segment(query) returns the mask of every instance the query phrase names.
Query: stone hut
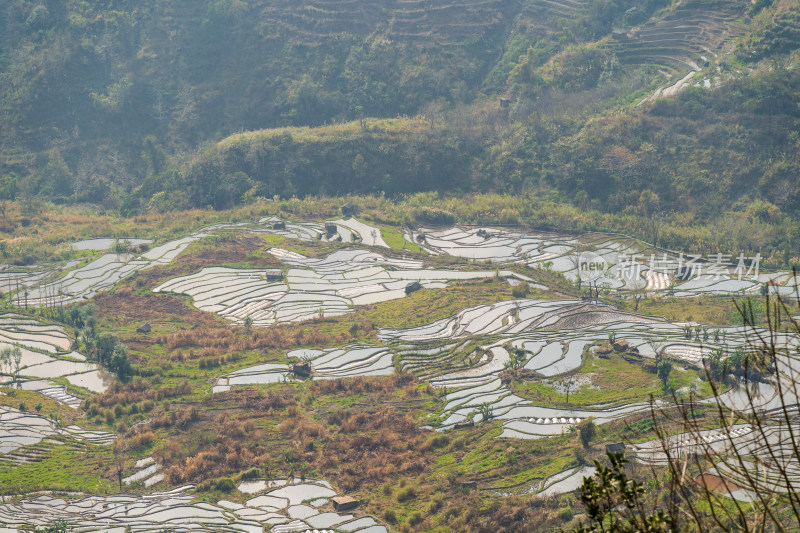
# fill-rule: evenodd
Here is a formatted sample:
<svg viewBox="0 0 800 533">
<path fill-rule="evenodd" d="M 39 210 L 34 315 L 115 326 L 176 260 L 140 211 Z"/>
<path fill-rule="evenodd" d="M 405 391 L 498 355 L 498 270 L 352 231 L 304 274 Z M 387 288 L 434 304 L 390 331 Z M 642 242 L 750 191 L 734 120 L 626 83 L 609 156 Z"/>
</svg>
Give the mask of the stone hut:
<svg viewBox="0 0 800 533">
<path fill-rule="evenodd" d="M 349 496 L 338 496 L 332 498 L 333 506 L 336 512 L 348 511 L 357 508 L 359 504 L 359 501 Z"/>
</svg>

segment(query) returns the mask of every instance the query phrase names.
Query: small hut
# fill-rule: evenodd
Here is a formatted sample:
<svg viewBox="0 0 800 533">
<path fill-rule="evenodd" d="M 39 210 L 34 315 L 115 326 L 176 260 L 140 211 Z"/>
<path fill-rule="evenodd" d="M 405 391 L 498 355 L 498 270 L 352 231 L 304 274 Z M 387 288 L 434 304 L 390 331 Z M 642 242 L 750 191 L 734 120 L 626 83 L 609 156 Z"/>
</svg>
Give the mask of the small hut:
<svg viewBox="0 0 800 533">
<path fill-rule="evenodd" d="M 502 97 L 499 101 L 500 105 L 501 108 L 506 109 L 504 108 L 509 108 L 511 103 L 511 99 L 509 98 Z"/>
<path fill-rule="evenodd" d="M 477 482 L 475 481 L 465 481 L 460 483 L 461 488 L 464 490 L 477 490 Z"/>
<path fill-rule="evenodd" d="M 472 419 L 467 419 L 465 420 L 454 424 L 454 429 L 462 429 L 470 427 L 474 427 L 474 420 Z"/>
<path fill-rule="evenodd" d="M 151 332 L 151 327 L 149 323 L 146 323 L 136 329 L 137 333 L 139 333 L 146 334 Z"/>
<path fill-rule="evenodd" d="M 279 230 L 284 230 L 286 229 L 286 225 L 285 221 L 278 221 L 274 223 L 273 222 L 272 229 Z"/>
<path fill-rule="evenodd" d="M 624 453 L 626 447 L 624 443 L 618 442 L 616 443 L 607 444 L 605 448 L 607 453 Z"/>
<path fill-rule="evenodd" d="M 356 207 L 353 203 L 349 202 L 347 202 L 347 203 L 341 206 L 341 209 L 342 215 L 347 216 L 354 216 L 356 213 Z"/>
<path fill-rule="evenodd" d="M 354 509 L 358 507 L 360 501 L 348 496 L 338 496 L 332 498 L 333 505 L 336 512 L 346 511 Z"/>
<path fill-rule="evenodd" d="M 309 377 L 311 374 L 311 368 L 309 363 L 305 361 L 301 362 L 293 364 L 292 372 L 296 375 L 302 377 Z"/>
<path fill-rule="evenodd" d="M 630 345 L 629 341 L 623 340 L 615 340 L 612 345 L 615 351 L 620 352 L 625 352 L 629 349 Z"/>
<path fill-rule="evenodd" d="M 408 295 L 421 289 L 422 287 L 420 283 L 421 282 L 415 281 L 406 285 L 405 290 L 405 294 Z"/>
<path fill-rule="evenodd" d="M 282 270 L 278 269 L 268 269 L 265 273 L 266 281 L 283 281 L 283 274 Z"/>
<path fill-rule="evenodd" d="M 423 243 L 427 242 L 426 241 L 426 235 L 423 233 L 419 233 L 416 238 L 418 242 Z"/>
<path fill-rule="evenodd" d="M 325 221 L 324 226 L 326 233 L 330 235 L 334 234 L 338 232 L 338 228 L 335 222 L 326 222 Z"/>
</svg>

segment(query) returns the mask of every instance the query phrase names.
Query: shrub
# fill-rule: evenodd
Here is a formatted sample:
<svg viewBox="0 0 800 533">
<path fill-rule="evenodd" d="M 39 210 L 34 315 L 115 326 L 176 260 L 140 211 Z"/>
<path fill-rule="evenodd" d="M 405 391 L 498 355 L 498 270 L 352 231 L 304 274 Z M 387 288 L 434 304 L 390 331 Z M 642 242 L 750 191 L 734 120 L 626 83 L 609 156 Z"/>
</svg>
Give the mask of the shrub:
<svg viewBox="0 0 800 533">
<path fill-rule="evenodd" d="M 527 297 L 529 291 L 529 287 L 526 281 L 521 283 L 513 287 L 511 291 L 514 298 L 523 298 Z"/>
<path fill-rule="evenodd" d="M 453 214 L 438 208 L 428 207 L 422 207 L 414 211 L 414 217 L 416 221 L 436 225 L 452 225 L 455 221 L 455 217 Z"/>
<path fill-rule="evenodd" d="M 584 447 L 588 447 L 589 444 L 596 434 L 596 426 L 591 418 L 589 418 L 584 420 L 578 424 L 579 437 Z"/>
<path fill-rule="evenodd" d="M 386 522 L 390 524 L 395 524 L 397 521 L 396 513 L 392 510 L 391 509 L 387 509 L 384 513 L 383 517 Z"/>
<path fill-rule="evenodd" d="M 261 470 L 255 467 L 254 467 L 246 471 L 241 474 L 241 480 L 247 480 L 258 479 L 263 475 Z"/>
<path fill-rule="evenodd" d="M 398 493 L 397 500 L 398 502 L 403 503 L 415 499 L 417 496 L 416 490 L 412 487 L 406 487 Z"/>
<path fill-rule="evenodd" d="M 222 492 L 227 493 L 231 492 L 236 489 L 236 485 L 232 478 L 228 477 L 224 477 L 219 479 L 215 480 L 214 487 L 217 490 Z"/>
</svg>

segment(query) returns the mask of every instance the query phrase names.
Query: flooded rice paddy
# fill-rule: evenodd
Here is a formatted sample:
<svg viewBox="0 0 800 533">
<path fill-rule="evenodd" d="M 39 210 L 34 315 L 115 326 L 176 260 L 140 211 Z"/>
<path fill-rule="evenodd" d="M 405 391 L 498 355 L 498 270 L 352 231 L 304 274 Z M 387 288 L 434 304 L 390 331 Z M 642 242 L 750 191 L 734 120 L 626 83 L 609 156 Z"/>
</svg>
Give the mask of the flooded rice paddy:
<svg viewBox="0 0 800 533">
<path fill-rule="evenodd" d="M 342 515 L 332 510 L 330 499 L 337 494 L 326 481 L 296 480 L 259 482 L 264 486 L 252 492 L 254 497 L 241 504 L 224 500 L 215 503 L 195 502 L 191 492 L 192 486 L 179 487 L 172 490 L 142 494 L 118 494 L 106 496 L 79 496 L 44 494 L 0 502 L 0 532 L 15 533 L 21 526 L 44 526 L 58 519 L 64 519 L 73 526 L 74 531 L 112 533 L 166 531 L 177 533 L 200 531 L 251 533 L 261 533 L 266 530 L 278 533 L 282 532 L 331 531 L 349 531 L 367 533 L 386 533 L 387 529 L 374 518 L 357 511 Z M 249 487 L 243 485 L 242 490 L 246 492 Z"/>
<path fill-rule="evenodd" d="M 191 296 L 195 306 L 202 310 L 216 313 L 229 320 L 240 323 L 247 317 L 251 318 L 254 325 L 262 326 L 307 320 L 322 316 L 336 316 L 350 313 L 355 306 L 373 304 L 407 296 L 406 286 L 417 281 L 422 287 L 437 288 L 447 286 L 451 281 L 487 278 L 496 276 L 526 278 L 509 271 L 465 271 L 424 269 L 420 261 L 392 258 L 364 250 L 340 250 L 324 258 L 309 258 L 290 251 L 276 248 L 269 251 L 286 265 L 284 280 L 277 281 L 267 280 L 265 270 L 207 267 L 197 273 L 172 279 L 154 288 L 154 292 L 172 292 Z"/>
</svg>

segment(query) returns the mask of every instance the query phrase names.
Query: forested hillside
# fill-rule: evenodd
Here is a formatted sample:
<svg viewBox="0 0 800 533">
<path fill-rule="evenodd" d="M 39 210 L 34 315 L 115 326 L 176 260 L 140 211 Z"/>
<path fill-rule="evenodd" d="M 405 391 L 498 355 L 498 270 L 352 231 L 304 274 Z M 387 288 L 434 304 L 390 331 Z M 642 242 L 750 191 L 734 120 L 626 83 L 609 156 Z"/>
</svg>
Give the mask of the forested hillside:
<svg viewBox="0 0 800 533">
<path fill-rule="evenodd" d="M 9 0 L 0 7 L 0 168 L 6 197 L 42 197 L 58 202 L 94 202 L 129 213 L 197 206 L 227 208 L 248 198 L 315 194 L 497 191 L 519 194 L 548 189 L 574 205 L 610 212 L 641 211 L 643 201 L 663 212 L 684 212 L 708 220 L 760 200 L 774 206 L 771 217 L 798 214 L 797 147 L 800 78 L 795 70 L 800 31 L 797 0 L 645 0 L 569 0 L 329 1 L 240 0 L 50 1 Z"/>
</svg>

